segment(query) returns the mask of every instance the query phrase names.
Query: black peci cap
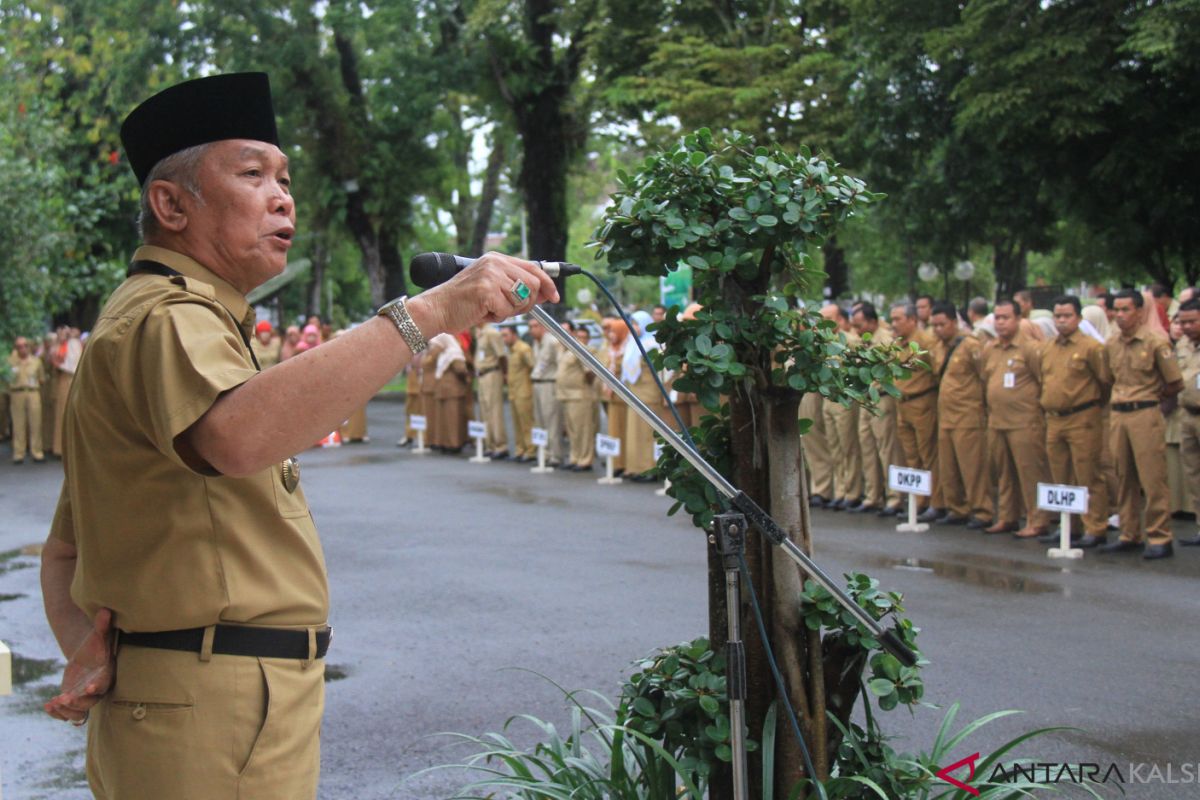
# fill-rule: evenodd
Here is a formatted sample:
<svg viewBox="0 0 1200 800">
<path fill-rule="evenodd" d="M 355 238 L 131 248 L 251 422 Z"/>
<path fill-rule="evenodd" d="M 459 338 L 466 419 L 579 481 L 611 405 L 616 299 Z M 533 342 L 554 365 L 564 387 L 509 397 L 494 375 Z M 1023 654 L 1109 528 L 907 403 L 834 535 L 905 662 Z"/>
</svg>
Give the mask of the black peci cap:
<svg viewBox="0 0 1200 800">
<path fill-rule="evenodd" d="M 140 184 L 144 184 L 151 170 L 163 158 L 193 146 L 229 139 L 248 139 L 278 144 L 278 136 L 267 73 L 256 72 L 226 74 L 191 80 L 168 88 L 144 101 L 131 112 L 122 124 L 120 135 L 128 159 Z"/>
</svg>

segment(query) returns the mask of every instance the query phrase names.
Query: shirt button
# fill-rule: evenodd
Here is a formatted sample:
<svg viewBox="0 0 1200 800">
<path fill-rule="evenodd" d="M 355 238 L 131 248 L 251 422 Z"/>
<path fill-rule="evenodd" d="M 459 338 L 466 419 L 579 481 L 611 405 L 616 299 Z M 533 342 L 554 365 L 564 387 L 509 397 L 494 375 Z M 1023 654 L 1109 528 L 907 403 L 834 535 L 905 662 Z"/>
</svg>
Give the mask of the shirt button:
<svg viewBox="0 0 1200 800">
<path fill-rule="evenodd" d="M 139 721 L 143 720 L 146 715 L 146 708 L 142 705 L 137 705 L 133 710 L 131 715 L 134 720 Z"/>
</svg>

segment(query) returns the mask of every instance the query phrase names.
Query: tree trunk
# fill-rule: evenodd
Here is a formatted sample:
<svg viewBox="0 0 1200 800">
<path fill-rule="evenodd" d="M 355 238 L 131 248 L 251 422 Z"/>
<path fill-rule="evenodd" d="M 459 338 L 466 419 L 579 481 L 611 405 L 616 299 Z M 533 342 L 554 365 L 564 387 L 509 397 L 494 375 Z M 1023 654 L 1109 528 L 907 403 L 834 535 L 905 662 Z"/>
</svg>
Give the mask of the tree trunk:
<svg viewBox="0 0 1200 800">
<path fill-rule="evenodd" d="M 1010 297 L 1015 292 L 1025 287 L 1027 279 L 1027 249 L 1023 243 L 1015 240 L 995 239 L 992 244 L 997 298 Z"/>
<path fill-rule="evenodd" d="M 844 251 L 839 245 L 835 236 L 829 238 L 823 247 L 824 255 L 824 270 L 827 276 L 827 286 L 830 292 L 830 299 L 835 300 L 849 292 L 849 271 Z"/>
<path fill-rule="evenodd" d="M 475 258 L 483 253 L 496 201 L 498 199 L 500 178 L 507 159 L 509 139 L 498 127 L 494 132 L 493 143 L 476 211 L 473 229 L 466 254 Z"/>
</svg>

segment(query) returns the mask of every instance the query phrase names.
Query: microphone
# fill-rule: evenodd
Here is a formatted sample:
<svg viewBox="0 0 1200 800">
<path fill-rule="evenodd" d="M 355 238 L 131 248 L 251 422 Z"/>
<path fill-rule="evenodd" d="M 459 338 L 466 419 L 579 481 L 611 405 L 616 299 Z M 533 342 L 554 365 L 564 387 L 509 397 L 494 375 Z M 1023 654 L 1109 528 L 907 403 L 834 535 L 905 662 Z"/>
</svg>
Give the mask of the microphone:
<svg viewBox="0 0 1200 800">
<path fill-rule="evenodd" d="M 413 282 L 423 288 L 431 288 L 451 279 L 454 275 L 472 265 L 476 259 L 443 253 L 421 253 L 413 257 L 410 262 L 410 274 Z M 580 274 L 581 268 L 571 263 L 534 261 L 546 274 L 556 281 L 569 275 Z"/>
</svg>

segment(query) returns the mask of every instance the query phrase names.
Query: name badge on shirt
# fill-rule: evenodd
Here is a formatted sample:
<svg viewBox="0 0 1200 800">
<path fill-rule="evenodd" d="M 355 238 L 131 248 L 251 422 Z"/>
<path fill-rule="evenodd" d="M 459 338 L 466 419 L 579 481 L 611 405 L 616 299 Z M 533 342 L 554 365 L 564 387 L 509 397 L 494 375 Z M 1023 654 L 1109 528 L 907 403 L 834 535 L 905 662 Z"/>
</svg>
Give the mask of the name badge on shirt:
<svg viewBox="0 0 1200 800">
<path fill-rule="evenodd" d="M 483 361 L 486 356 L 484 349 L 479 349 L 476 354 L 476 361 Z"/>
<path fill-rule="evenodd" d="M 1196 388 L 1200 390 L 1200 373 L 1198 373 L 1196 377 Z"/>
<path fill-rule="evenodd" d="M 291 457 L 282 462 L 281 469 L 281 480 L 285 489 L 289 494 L 294 493 L 298 485 L 300 477 L 300 469 L 298 461 L 295 457 Z"/>
<path fill-rule="evenodd" d="M 1015 373 L 1010 371 L 1003 374 L 1003 388 L 1015 388 Z"/>
</svg>

